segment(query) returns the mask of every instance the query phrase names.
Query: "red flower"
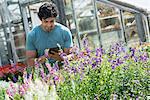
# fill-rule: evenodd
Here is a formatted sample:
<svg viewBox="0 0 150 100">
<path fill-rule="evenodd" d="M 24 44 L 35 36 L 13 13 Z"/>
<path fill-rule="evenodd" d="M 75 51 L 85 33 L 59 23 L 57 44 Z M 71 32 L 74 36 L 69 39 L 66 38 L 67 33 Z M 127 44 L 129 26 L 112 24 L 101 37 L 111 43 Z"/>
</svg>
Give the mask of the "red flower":
<svg viewBox="0 0 150 100">
<path fill-rule="evenodd" d="M 0 77 L 4 77 L 3 76 L 10 73 L 11 74 L 17 74 L 19 72 L 23 72 L 25 70 L 26 66 L 27 65 L 20 63 L 16 63 L 18 64 L 14 64 L 13 66 L 9 65 L 11 64 L 0 67 Z"/>
</svg>

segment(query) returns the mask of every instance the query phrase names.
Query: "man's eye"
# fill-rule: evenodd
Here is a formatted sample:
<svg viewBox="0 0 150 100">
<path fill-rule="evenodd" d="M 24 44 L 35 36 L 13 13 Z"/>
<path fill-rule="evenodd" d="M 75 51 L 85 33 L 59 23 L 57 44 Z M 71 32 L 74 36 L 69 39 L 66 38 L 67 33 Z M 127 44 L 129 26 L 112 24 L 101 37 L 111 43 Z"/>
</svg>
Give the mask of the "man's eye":
<svg viewBox="0 0 150 100">
<path fill-rule="evenodd" d="M 53 20 L 50 22 L 53 23 L 55 21 Z"/>
</svg>

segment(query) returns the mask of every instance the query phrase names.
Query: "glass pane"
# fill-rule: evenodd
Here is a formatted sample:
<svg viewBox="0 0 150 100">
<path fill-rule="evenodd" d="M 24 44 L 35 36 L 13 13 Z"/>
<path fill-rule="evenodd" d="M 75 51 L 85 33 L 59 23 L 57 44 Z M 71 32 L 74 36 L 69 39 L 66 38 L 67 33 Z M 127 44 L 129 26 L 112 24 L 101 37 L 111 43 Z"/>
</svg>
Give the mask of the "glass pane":
<svg viewBox="0 0 150 100">
<path fill-rule="evenodd" d="M 113 44 L 114 43 L 119 41 L 121 39 L 119 39 L 121 32 L 121 30 L 117 30 L 119 31 L 113 31 L 102 33 L 101 37 L 102 36 L 101 38 L 103 47 L 106 48 Z"/>
<path fill-rule="evenodd" d="M 101 30 L 102 34 L 101 32 L 101 39 L 103 47 L 105 48 L 111 45 L 112 43 L 117 42 L 122 38 L 122 35 L 120 27 L 119 15 L 118 11 L 119 13 L 119 9 L 118 9 L 114 7 L 109 6 L 111 5 L 107 5 L 103 3 L 99 2 L 97 2 L 97 7 L 98 11 L 97 13 L 99 18 Z"/>
<path fill-rule="evenodd" d="M 98 13 L 97 13 L 99 17 L 100 21 L 101 31 L 104 32 L 108 32 L 116 30 L 119 30 L 120 29 L 119 16 L 118 12 L 119 12 L 117 8 L 109 6 L 105 4 L 98 2 L 97 1 L 97 5 Z"/>
<path fill-rule="evenodd" d="M 73 9 L 71 0 L 64 0 L 64 5 L 65 11 L 66 21 L 67 27 L 71 30 L 73 37 L 74 44 L 78 44 L 77 39 L 77 35 L 76 32 L 77 34 L 76 29 L 73 15 L 73 11 L 72 7 Z"/>
<path fill-rule="evenodd" d="M 72 9 L 71 0 L 64 0 L 64 4 L 65 10 L 66 15 L 71 14 L 72 14 Z"/>
<path fill-rule="evenodd" d="M 148 15 L 148 18 L 146 22 L 146 20 L 143 20 L 144 25 L 145 29 L 145 31 L 146 41 L 150 41 L 150 36 L 149 32 L 150 26 L 149 27 L 150 23 L 150 15 Z M 144 19 L 144 15 L 143 18 Z M 147 25 L 148 25 L 148 26 L 147 27 Z"/>
<path fill-rule="evenodd" d="M 118 17 L 120 16 L 117 15 L 115 16 L 108 17 L 102 18 L 100 18 L 100 24 L 102 33 L 103 32 L 108 32 L 116 30 L 119 30 L 120 29 L 119 18 Z"/>
<path fill-rule="evenodd" d="M 74 9 L 77 10 L 82 9 L 83 10 L 84 8 L 84 10 L 89 9 L 89 7 L 93 5 L 92 2 L 92 0 L 73 0 Z M 86 8 L 87 9 L 85 9 L 85 8 Z"/>
<path fill-rule="evenodd" d="M 77 19 L 78 18 L 86 16 L 93 16 L 94 12 L 94 8 L 90 6 L 88 8 L 80 9 L 76 9 L 75 11 Z"/>
<path fill-rule="evenodd" d="M 0 26 L 2 24 L 2 20 L 0 15 Z"/>
<path fill-rule="evenodd" d="M 72 4 L 71 0 L 64 0 L 64 6 L 65 10 L 66 20 L 67 27 L 71 30 L 74 30 L 75 29 L 75 25 L 73 17 L 73 14 L 72 6 L 71 2 Z M 75 31 L 71 31 L 73 32 Z"/>
<path fill-rule="evenodd" d="M 80 33 L 81 32 L 90 31 L 91 30 L 95 30 L 96 32 L 96 21 L 94 17 L 84 17 L 82 18 L 78 18 L 77 20 Z"/>
<path fill-rule="evenodd" d="M 25 52 L 25 49 L 17 49 L 16 52 L 19 59 L 19 62 L 23 62 L 25 59 L 26 58 L 24 54 L 25 54 L 26 50 Z"/>
<path fill-rule="evenodd" d="M 135 15 L 129 12 L 124 12 L 123 15 L 124 15 L 125 29 L 126 36 L 128 43 L 132 43 L 139 42 L 139 40 L 137 28 L 136 24 Z"/>
<path fill-rule="evenodd" d="M 21 15 L 20 11 L 19 6 L 18 4 L 12 4 L 14 5 L 10 5 L 9 4 L 8 9 L 10 12 L 8 13 L 12 16 L 9 16 L 11 20 L 17 20 L 21 19 Z"/>
<path fill-rule="evenodd" d="M 75 9 L 76 19 L 79 30 L 80 33 L 79 34 L 81 33 L 84 32 L 92 30 L 96 30 L 96 20 L 94 14 L 94 8 L 92 0 L 87 0 L 89 1 L 85 0 L 75 0 L 74 3 L 74 9 L 75 7 L 74 11 Z"/>
<path fill-rule="evenodd" d="M 97 32 L 91 32 L 87 34 L 85 33 L 85 34 L 82 34 L 80 36 L 81 37 L 81 41 L 83 39 L 84 35 L 86 35 L 87 38 L 88 40 L 88 44 L 89 46 L 88 46 L 91 50 L 93 50 L 99 47 L 100 46 L 100 43 Z M 81 47 L 83 47 L 83 43 L 81 44 Z M 82 41 L 83 42 L 83 41 Z"/>
<path fill-rule="evenodd" d="M 22 33 L 15 35 L 14 36 L 14 40 L 16 48 L 17 47 L 26 45 L 25 44 L 25 34 L 20 34 Z"/>
<path fill-rule="evenodd" d="M 111 5 L 107 5 L 101 2 L 97 2 L 99 1 L 95 2 L 97 3 L 98 14 L 103 18 L 103 17 L 114 16 L 112 15 L 117 15 L 119 13 L 115 10 L 119 10 L 114 7 L 109 6 Z"/>
<path fill-rule="evenodd" d="M 86 35 L 89 43 L 89 47 L 93 50 L 97 47 L 101 46 L 99 45 L 100 43 L 98 36 L 99 38 L 99 36 L 97 32 L 96 21 L 94 9 L 93 0 L 74 0 L 74 7 L 76 20 L 79 32 L 78 34 L 80 35 L 81 40 L 83 39 L 84 35 Z M 81 42 L 81 47 L 83 47 L 83 45 Z"/>
</svg>

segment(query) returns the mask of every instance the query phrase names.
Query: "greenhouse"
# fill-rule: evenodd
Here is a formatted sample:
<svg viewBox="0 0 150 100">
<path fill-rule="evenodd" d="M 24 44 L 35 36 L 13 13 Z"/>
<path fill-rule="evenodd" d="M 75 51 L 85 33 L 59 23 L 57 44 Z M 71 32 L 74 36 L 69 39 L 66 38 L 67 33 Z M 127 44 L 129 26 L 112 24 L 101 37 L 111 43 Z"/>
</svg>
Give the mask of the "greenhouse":
<svg viewBox="0 0 150 100">
<path fill-rule="evenodd" d="M 150 91 L 150 48 L 150 2 L 145 0 L 141 1 L 127 0 L 1 0 L 0 3 L 0 100 L 74 100 L 122 100 L 130 100 L 134 99 L 139 100 L 150 100 L 149 90 Z M 53 57 L 48 54 L 52 48 L 53 43 L 57 36 L 53 36 L 53 41 L 46 38 L 39 37 L 38 39 L 31 38 L 31 41 L 35 42 L 35 45 L 39 44 L 35 50 L 36 54 L 33 58 L 34 65 L 28 64 L 28 59 L 34 55 L 33 48 L 28 51 L 28 42 L 29 34 L 38 26 L 44 25 L 44 20 L 48 22 L 47 20 L 54 17 L 54 16 L 43 17 L 41 20 L 39 14 L 41 5 L 48 2 L 52 2 L 57 6 L 58 14 L 55 21 L 66 27 L 62 30 L 68 29 L 71 34 L 71 39 L 73 46 L 69 47 L 71 51 L 66 53 L 66 47 L 63 47 L 64 43 L 57 43 L 61 40 L 56 40 L 57 46 L 62 52 L 57 51 L 60 57 L 62 57 L 60 61 L 56 59 L 55 63 L 51 63 L 50 59 Z M 39 61 L 43 55 L 44 57 L 44 63 Z M 44 45 L 50 45 L 50 47 L 45 49 Z M 45 42 L 39 43 L 43 38 Z M 60 32 L 50 31 L 56 34 Z M 50 50 L 46 54 L 46 49 Z M 39 35 L 35 31 L 36 36 Z M 43 48 L 40 51 L 39 48 Z M 42 15 L 46 16 L 46 14 Z"/>
</svg>

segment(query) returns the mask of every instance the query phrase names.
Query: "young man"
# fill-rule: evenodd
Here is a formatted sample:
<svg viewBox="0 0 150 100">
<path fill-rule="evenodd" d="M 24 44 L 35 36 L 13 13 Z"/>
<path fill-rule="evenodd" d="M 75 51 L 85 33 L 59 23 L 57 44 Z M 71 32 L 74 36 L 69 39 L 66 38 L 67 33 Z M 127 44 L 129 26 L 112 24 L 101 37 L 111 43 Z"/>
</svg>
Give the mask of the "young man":
<svg viewBox="0 0 150 100">
<path fill-rule="evenodd" d="M 45 56 L 45 49 L 53 48 L 58 46 L 58 44 L 60 45 L 64 53 L 66 53 L 68 56 L 70 50 L 73 45 L 72 39 L 72 35 L 69 29 L 66 27 L 56 22 L 56 18 L 58 14 L 58 10 L 55 4 L 51 2 L 47 3 L 44 3 L 39 9 L 38 16 L 41 21 L 41 25 L 37 26 L 36 27 L 32 29 L 32 31 L 27 34 L 26 46 L 26 50 L 27 62 L 28 66 L 34 66 L 34 61 L 36 57 L 40 63 L 42 63 L 44 62 L 46 57 L 49 59 L 50 63 L 52 63 L 56 61 L 56 60 L 60 61 L 65 60 L 60 56 L 60 52 L 53 52 L 53 54 L 49 54 Z"/>
</svg>

